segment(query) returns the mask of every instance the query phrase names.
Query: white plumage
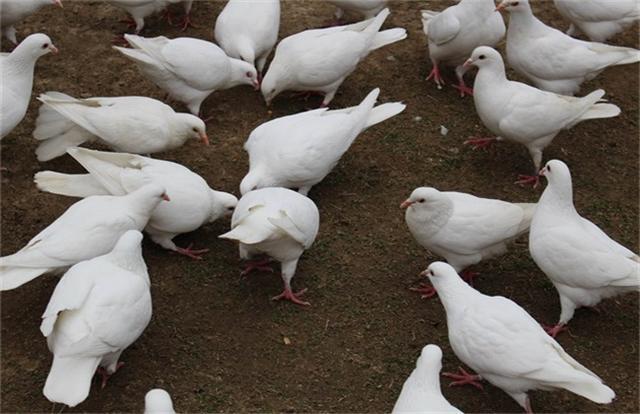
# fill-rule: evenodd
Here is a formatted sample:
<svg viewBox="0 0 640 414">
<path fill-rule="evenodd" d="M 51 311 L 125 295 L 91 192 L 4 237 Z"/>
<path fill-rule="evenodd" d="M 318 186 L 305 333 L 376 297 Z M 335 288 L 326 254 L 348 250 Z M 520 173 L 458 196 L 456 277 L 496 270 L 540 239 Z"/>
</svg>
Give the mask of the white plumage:
<svg viewBox="0 0 640 414">
<path fill-rule="evenodd" d="M 140 33 L 144 27 L 145 23 L 144 19 L 152 15 L 160 12 L 166 9 L 171 4 L 182 0 L 105 0 L 105 2 L 124 10 L 130 15 L 136 25 L 135 30 L 136 34 Z"/>
<path fill-rule="evenodd" d="M 175 414 L 175 413 L 171 397 L 168 392 L 162 389 L 151 389 L 145 396 L 145 405 L 144 414 Z"/>
<path fill-rule="evenodd" d="M 507 60 L 510 66 L 541 89 L 561 94 L 572 95 L 579 91 L 581 84 L 596 77 L 601 71 L 611 66 L 634 63 L 640 61 L 640 50 L 579 40 L 571 37 L 558 30 L 546 25 L 534 16 L 528 0 L 503 0 L 498 7 L 510 11 L 510 20 L 507 32 Z"/>
<path fill-rule="evenodd" d="M 286 299 L 302 305 L 309 305 L 299 298 L 306 289 L 296 293 L 291 291 L 291 280 L 294 276 L 299 258 L 313 244 L 319 228 L 319 213 L 317 207 L 309 198 L 287 189 L 271 187 L 248 192 L 240 199 L 232 216 L 231 231 L 218 237 L 238 241 L 240 257 L 247 260 L 256 255 L 265 254 L 281 263 L 282 267 L 282 276 L 284 283 L 284 292 L 272 299 Z"/>
<path fill-rule="evenodd" d="M 253 131 L 244 146 L 249 155 L 250 169 L 240 184 L 240 190 L 242 194 L 257 188 L 270 187 L 279 187 L 296 188 L 301 194 L 306 195 L 312 186 L 320 182 L 332 170 L 360 133 L 369 127 L 401 113 L 406 106 L 400 103 L 388 103 L 374 107 L 380 89 L 375 89 L 357 106 L 340 110 L 318 109 L 271 120 L 261 125 Z"/>
<path fill-rule="evenodd" d="M 103 373 L 104 381 L 123 364 L 118 362 L 122 352 L 140 336 L 150 321 L 152 313 L 149 275 L 141 251 L 142 234 L 134 229 L 123 234 L 109 253 L 74 265 L 61 279 L 54 291 L 43 315 L 40 329 L 54 358 L 43 392 L 47 399 L 73 407 L 85 400 L 89 394 L 92 378 L 98 366 Z"/>
<path fill-rule="evenodd" d="M 613 240 L 594 224 L 579 215 L 574 206 L 571 174 L 566 164 L 558 160 L 550 160 L 540 174 L 548 179 L 548 185 L 542 195 L 532 222 L 529 243 L 531 255 L 536 263 L 549 278 L 559 292 L 561 307 L 561 313 L 558 324 L 550 331 L 554 336 L 573 316 L 575 309 L 584 306 L 594 306 L 603 299 L 627 292 L 640 290 L 640 257 Z"/>
<path fill-rule="evenodd" d="M 38 58 L 50 52 L 57 53 L 57 49 L 46 34 L 37 33 L 29 36 L 9 54 L 0 56 L 1 105 L 0 110 L 0 140 L 9 134 L 22 120 L 26 114 L 32 91 L 35 65 Z"/>
<path fill-rule="evenodd" d="M 439 65 L 455 66 L 456 75 L 459 82 L 457 87 L 463 95 L 471 92 L 464 83 L 463 75 L 469 69 L 463 66 L 464 62 L 477 46 L 496 46 L 504 36 L 506 29 L 504 22 L 500 14 L 495 12 L 495 5 L 494 0 L 463 0 L 441 12 L 426 10 L 421 11 L 423 30 L 428 39 L 429 53 L 433 68 L 427 80 L 433 78 L 439 88 L 445 83 L 440 74 Z"/>
<path fill-rule="evenodd" d="M 387 6 L 387 0 L 328 0 L 328 2 L 336 6 L 337 8 L 335 15 L 337 20 L 342 19 L 345 11 L 357 13 L 367 19 L 375 17 L 377 14 Z"/>
<path fill-rule="evenodd" d="M 620 114 L 620 107 L 600 102 L 605 93 L 601 88 L 582 98 L 561 95 L 540 90 L 520 82 L 511 81 L 506 78 L 503 60 L 498 52 L 488 47 L 478 47 L 465 65 L 477 65 L 479 70 L 474 83 L 474 101 L 476 110 L 484 125 L 500 139 L 505 139 L 519 143 L 527 147 L 535 168 L 535 176 L 525 178 L 524 182 L 538 183 L 537 173 L 541 167 L 542 153 L 560 131 L 571 128 L 583 120 L 614 117 Z"/>
<path fill-rule="evenodd" d="M 434 262 L 425 272 L 436 289 L 446 311 L 448 334 L 451 347 L 460 360 L 475 371 L 479 376 L 507 393 L 528 412 L 532 411 L 527 391 L 538 390 L 552 391 L 561 388 L 600 404 L 609 404 L 616 394 L 596 375 L 567 354 L 559 344 L 543 330 L 540 326 L 527 312 L 514 302 L 502 296 L 489 296 L 482 294 L 463 282 L 451 266 L 442 262 Z M 563 411 L 560 406 L 557 411 Z"/>
<path fill-rule="evenodd" d="M 375 18 L 349 25 L 303 31 L 283 39 L 276 48 L 275 55 L 263 80 L 261 90 L 267 105 L 280 93 L 287 90 L 302 91 L 316 91 L 325 94 L 322 105 L 326 106 L 330 103 L 342 82 L 355 70 L 359 62 L 367 56 L 371 51 L 406 38 L 406 30 L 399 28 L 379 31 L 389 13 L 389 9 L 384 9 Z"/>
<path fill-rule="evenodd" d="M 153 98 L 132 96 L 126 97 L 99 97 L 84 99 L 79 99 L 57 92 L 48 92 L 37 97 L 42 103 L 33 136 L 37 140 L 42 141 L 36 151 L 38 161 L 47 161 L 65 154 L 67 149 L 88 142 L 99 140 L 117 151 L 141 154 L 150 154 L 174 149 L 181 146 L 189 139 L 197 139 L 208 145 L 205 122 L 193 115 L 184 113 L 177 113 L 169 106 Z"/>
<path fill-rule="evenodd" d="M 214 33 L 216 41 L 228 56 L 248 62 L 256 68 L 259 75 L 261 74 L 265 65 L 267 58 L 273 49 L 277 41 L 280 22 L 280 0 L 259 0 L 255 1 L 239 0 L 229 0 L 225 7 L 216 20 Z"/>
<path fill-rule="evenodd" d="M 163 203 L 154 210 L 145 229 L 153 241 L 165 248 L 195 258 L 200 257 L 188 248 L 178 248 L 172 240 L 177 235 L 193 231 L 224 216 L 231 216 L 238 199 L 231 194 L 211 189 L 203 178 L 180 164 L 131 154 L 102 152 L 79 148 L 72 148 L 66 151 L 87 170 L 89 174 L 64 174 L 51 171 L 45 171 L 37 173 L 34 180 L 40 190 L 75 197 L 86 197 L 94 195 L 124 195 L 134 191 L 149 183 L 154 182 L 163 186 L 171 197 L 171 203 Z"/>
<path fill-rule="evenodd" d="M 407 379 L 404 384 L 392 411 L 392 414 L 408 413 L 457 413 L 462 414 L 462 411 L 451 405 L 442 394 L 440 387 L 440 372 L 442 368 L 442 351 L 437 345 L 429 344 L 423 348 L 421 354 L 416 363 L 416 367 Z"/>
<path fill-rule="evenodd" d="M 146 225 L 153 211 L 163 198 L 167 199 L 164 188 L 156 184 L 149 184 L 124 196 L 93 196 L 79 201 L 68 208 L 64 213 L 37 235 L 23 248 L 14 254 L 0 258 L 0 291 L 11 290 L 47 272 L 63 270 L 81 261 L 86 260 L 105 254 L 111 250 L 121 236 L 128 230 L 142 230 Z"/>
<path fill-rule="evenodd" d="M 573 35 L 584 33 L 591 41 L 602 42 L 623 31 L 640 19 L 640 4 L 639 0 L 583 0 L 579 1 L 571 0 L 554 0 L 554 4 L 560 13 L 571 22 L 570 27 L 566 34 Z"/>
<path fill-rule="evenodd" d="M 3 36 L 8 39 L 14 44 L 17 44 L 15 25 L 32 14 L 37 12 L 41 8 L 48 5 L 57 5 L 62 8 L 62 0 L 0 0 L 0 28 Z"/>
<path fill-rule="evenodd" d="M 153 38 L 148 38 L 132 35 L 124 35 L 125 39 L 134 49 L 113 46 L 114 48 L 136 63 L 142 74 L 166 92 L 173 98 L 185 104 L 194 115 L 199 114 L 202 102 L 212 93 L 217 90 L 227 89 L 239 85 L 251 85 L 258 89 L 257 73 L 253 65 L 244 61 L 227 56 L 222 49 L 213 43 L 198 39 L 186 37 L 171 39 L 162 36 Z"/>
</svg>

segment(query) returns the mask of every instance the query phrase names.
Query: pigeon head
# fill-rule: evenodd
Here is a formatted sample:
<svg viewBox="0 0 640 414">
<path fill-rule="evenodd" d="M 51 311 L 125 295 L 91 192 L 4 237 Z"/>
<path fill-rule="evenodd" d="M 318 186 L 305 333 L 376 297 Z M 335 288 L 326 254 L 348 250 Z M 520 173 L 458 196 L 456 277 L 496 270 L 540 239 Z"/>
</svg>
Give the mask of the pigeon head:
<svg viewBox="0 0 640 414">
<path fill-rule="evenodd" d="M 237 204 L 238 200 L 235 196 L 229 193 L 219 191 L 211 190 L 211 199 L 212 205 L 209 223 L 216 220 L 221 217 L 228 217 L 232 215 Z"/>
<path fill-rule="evenodd" d="M 572 182 L 570 170 L 566 164 L 559 160 L 551 160 L 546 163 L 546 165 L 540 170 L 539 175 L 544 177 L 548 180 L 549 187 L 553 188 L 555 192 L 571 196 L 572 192 Z"/>
<path fill-rule="evenodd" d="M 504 63 L 502 58 L 499 52 L 492 48 L 487 46 L 480 46 L 473 50 L 471 57 L 462 65 L 465 67 L 475 66 L 479 68 L 492 66 L 495 67 L 504 67 Z"/>
<path fill-rule="evenodd" d="M 510 13 L 526 11 L 530 11 L 530 5 L 528 0 L 502 0 L 496 8 L 496 11 L 500 11 L 505 10 Z"/>
<path fill-rule="evenodd" d="M 267 105 L 270 106 L 272 100 L 281 92 L 286 89 L 286 78 L 282 76 L 283 72 L 277 63 L 272 62 L 262 82 L 260 89 Z"/>
<path fill-rule="evenodd" d="M 38 58 L 51 52 L 55 54 L 58 53 L 58 49 L 53 44 L 49 36 L 41 33 L 37 33 L 29 36 L 20 43 L 13 53 L 23 54 L 34 60 L 38 59 Z"/>
<path fill-rule="evenodd" d="M 404 209 L 423 210 L 427 210 L 432 206 L 434 202 L 439 202 L 442 198 L 441 192 L 434 188 L 428 187 L 421 187 L 416 189 L 411 193 L 410 197 L 403 202 L 400 207 Z"/>
<path fill-rule="evenodd" d="M 203 120 L 196 116 L 191 114 L 181 113 L 176 114 L 180 120 L 180 135 L 188 139 L 189 138 L 197 139 L 206 145 L 209 145 L 209 139 L 206 133 L 206 126 Z"/>
<path fill-rule="evenodd" d="M 438 293 L 439 297 L 444 301 L 447 296 L 447 292 L 442 292 L 442 287 L 452 288 L 450 287 L 462 285 L 469 287 L 460 277 L 454 268 L 447 263 L 438 261 L 430 264 L 426 270 L 421 273 L 421 276 L 427 276 Z"/>
<path fill-rule="evenodd" d="M 260 89 L 257 71 L 253 64 L 252 64 L 240 59 L 231 59 L 234 70 L 234 74 L 235 84 L 245 84 L 252 85 L 256 91 Z"/>
<path fill-rule="evenodd" d="M 424 380 L 428 380 L 434 378 L 437 382 L 438 380 L 439 373 L 442 368 L 442 351 L 437 345 L 429 344 L 422 349 L 421 355 L 418 359 L 416 365 L 416 370 Z M 435 375 L 428 375 L 431 373 L 435 373 Z"/>
<path fill-rule="evenodd" d="M 175 413 L 170 395 L 166 391 L 162 389 L 152 389 L 146 394 L 145 399 L 145 405 L 144 414 L 173 414 Z"/>
</svg>

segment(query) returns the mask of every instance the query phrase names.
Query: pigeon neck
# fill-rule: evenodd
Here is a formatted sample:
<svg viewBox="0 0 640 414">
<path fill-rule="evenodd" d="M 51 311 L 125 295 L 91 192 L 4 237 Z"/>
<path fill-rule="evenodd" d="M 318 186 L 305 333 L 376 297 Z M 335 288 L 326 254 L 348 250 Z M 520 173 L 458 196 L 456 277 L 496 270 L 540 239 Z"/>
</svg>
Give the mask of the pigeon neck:
<svg viewBox="0 0 640 414">
<path fill-rule="evenodd" d="M 574 216 L 578 214 L 573 203 L 572 188 L 570 183 L 568 185 L 558 185 L 559 183 L 553 183 L 556 185 L 548 185 L 540 198 L 537 209 L 544 211 L 552 211 L 551 217 L 561 217 Z"/>
<path fill-rule="evenodd" d="M 510 13 L 508 30 L 508 34 L 520 33 L 525 32 L 539 24 L 543 24 L 535 17 L 530 8 L 528 9 Z"/>
<path fill-rule="evenodd" d="M 12 64 L 8 66 L 9 70 L 15 71 L 17 73 L 31 73 L 31 76 L 33 76 L 33 71 L 37 60 L 39 56 L 35 56 L 31 47 L 27 47 L 23 42 L 5 59 Z"/>
<path fill-rule="evenodd" d="M 143 220 L 148 220 L 151 215 L 153 211 L 158 205 L 161 201 L 161 199 L 156 197 L 150 197 L 149 194 L 142 192 L 133 192 L 128 195 L 131 201 L 131 207 L 130 211 L 134 213 L 143 217 Z"/>
<path fill-rule="evenodd" d="M 229 58 L 231 62 L 231 78 L 229 83 L 229 87 L 246 84 L 251 84 L 251 78 L 247 76 L 248 68 L 248 64 L 242 60 L 233 58 Z"/>
<path fill-rule="evenodd" d="M 134 251 L 127 249 L 121 249 L 115 248 L 110 254 L 111 261 L 118 266 L 135 274 L 145 280 L 146 284 L 150 286 L 150 281 L 146 264 L 144 261 L 142 254 L 141 248 L 139 245 Z"/>
<path fill-rule="evenodd" d="M 465 6 L 468 5 L 475 8 L 480 11 L 491 13 L 499 13 L 494 9 L 496 8 L 494 0 L 462 0 L 466 3 Z"/>
<path fill-rule="evenodd" d="M 418 204 L 408 208 L 406 214 L 406 220 L 410 223 L 419 228 L 421 233 L 430 235 L 432 238 L 448 221 L 453 213 L 453 203 L 448 197 L 442 197 L 442 199 L 435 201 L 430 201 L 428 206 L 423 207 Z"/>
<path fill-rule="evenodd" d="M 437 292 L 446 312 L 448 320 L 464 310 L 465 309 L 465 305 L 474 294 L 479 294 L 476 290 L 471 287 L 458 276 L 457 277 L 439 278 L 431 278 L 431 281 Z"/>
<path fill-rule="evenodd" d="M 440 388 L 440 367 L 430 366 L 422 366 L 427 363 L 424 361 L 420 361 L 418 365 L 412 374 L 416 382 L 420 389 L 427 392 L 439 392 Z"/>
</svg>

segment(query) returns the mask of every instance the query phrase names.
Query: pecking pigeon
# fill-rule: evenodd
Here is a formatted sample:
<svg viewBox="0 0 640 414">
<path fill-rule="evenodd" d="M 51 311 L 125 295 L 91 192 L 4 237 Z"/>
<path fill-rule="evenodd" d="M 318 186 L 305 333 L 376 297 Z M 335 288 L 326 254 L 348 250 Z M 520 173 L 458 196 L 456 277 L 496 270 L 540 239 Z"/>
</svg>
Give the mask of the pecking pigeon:
<svg viewBox="0 0 640 414">
<path fill-rule="evenodd" d="M 15 25 L 32 14 L 37 12 L 41 8 L 48 5 L 56 5 L 63 9 L 62 0 L 0 0 L 0 23 L 1 35 L 10 40 L 13 44 L 17 44 Z"/>
<path fill-rule="evenodd" d="M 640 0 L 583 0 L 579 1 L 571 0 L 554 0 L 554 4 L 558 10 L 566 19 L 570 20 L 571 24 L 567 34 L 572 35 L 583 33 L 591 40 L 597 42 L 603 42 L 624 30 L 640 19 Z"/>
<path fill-rule="evenodd" d="M 155 388 L 149 391 L 145 396 L 145 406 L 143 414 L 175 414 L 171 397 L 168 392 L 162 389 Z"/>
<path fill-rule="evenodd" d="M 89 174 L 64 174 L 51 171 L 45 171 L 37 173 L 34 180 L 40 190 L 75 197 L 88 197 L 94 195 L 125 195 L 151 182 L 161 184 L 171 196 L 171 202 L 159 205 L 153 212 L 145 228 L 152 240 L 165 248 L 195 259 L 200 259 L 199 254 L 208 251 L 177 247 L 172 239 L 179 234 L 191 232 L 222 217 L 231 215 L 237 203 L 237 198 L 231 194 L 211 189 L 203 178 L 182 165 L 173 162 L 153 159 L 133 154 L 103 152 L 79 148 L 71 148 L 66 151 L 87 170 Z"/>
</svg>

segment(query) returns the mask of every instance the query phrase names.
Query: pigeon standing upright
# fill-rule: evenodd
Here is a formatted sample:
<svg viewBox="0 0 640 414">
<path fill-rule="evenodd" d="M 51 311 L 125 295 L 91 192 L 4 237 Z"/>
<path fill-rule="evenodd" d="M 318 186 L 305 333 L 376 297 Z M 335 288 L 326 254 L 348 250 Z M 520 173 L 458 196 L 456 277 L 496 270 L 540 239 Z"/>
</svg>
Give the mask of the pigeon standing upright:
<svg viewBox="0 0 640 414">
<path fill-rule="evenodd" d="M 162 200 L 169 200 L 164 188 L 154 182 L 124 196 L 93 196 L 79 201 L 71 206 L 58 218 L 28 242 L 26 246 L 12 255 L 0 257 L 0 291 L 12 290 L 47 272 L 62 271 L 79 262 L 105 254 L 111 250 L 121 236 L 128 230 L 142 230 L 146 225 L 153 211 Z"/>
<path fill-rule="evenodd" d="M 251 85 L 257 89 L 259 85 L 256 70 L 253 65 L 244 61 L 227 56 L 222 49 L 213 43 L 198 39 L 186 37 L 171 39 L 162 36 L 153 38 L 148 38 L 132 35 L 124 35 L 125 40 L 134 48 L 132 49 L 114 46 L 114 48 L 136 63 L 140 71 L 149 79 L 175 99 L 184 103 L 194 115 L 198 115 L 203 101 L 212 93 L 217 90 L 227 89 L 239 85 Z"/>
<path fill-rule="evenodd" d="M 628 292 L 640 291 L 640 257 L 628 249 L 613 240 L 594 224 L 579 215 L 574 206 L 571 174 L 566 164 L 558 160 L 550 160 L 540 173 L 548 180 L 548 185 L 541 197 L 531 225 L 529 240 L 530 253 L 536 263 L 549 278 L 556 288 L 560 296 L 561 312 L 558 324 L 548 330 L 551 335 L 556 336 L 574 315 L 575 309 L 584 306 L 595 306 L 603 299 Z"/>
<path fill-rule="evenodd" d="M 153 159 L 133 154 L 101 152 L 80 148 L 72 148 L 66 151 L 87 170 L 89 174 L 64 174 L 51 171 L 43 171 L 36 174 L 34 180 L 40 190 L 75 197 L 86 197 L 94 195 L 125 195 L 151 182 L 161 184 L 171 196 L 171 202 L 159 205 L 153 212 L 145 229 L 153 241 L 165 248 L 194 259 L 201 259 L 200 255 L 209 249 L 192 250 L 191 246 L 184 248 L 176 246 L 172 239 L 180 234 L 191 232 L 222 217 L 231 215 L 237 203 L 237 198 L 231 194 L 211 189 L 203 178 L 182 165 L 173 162 Z"/>
<path fill-rule="evenodd" d="M 267 60 L 277 41 L 280 22 L 280 0 L 257 0 L 252 1 L 242 0 L 229 0 L 225 7 L 218 16 L 215 25 L 214 34 L 216 41 L 228 56 L 248 62 L 255 67 L 260 78 Z"/>
<path fill-rule="evenodd" d="M 13 44 L 17 44 L 16 31 L 14 25 L 36 12 L 41 8 L 48 5 L 56 5 L 63 9 L 62 0 L 0 0 L 0 25 L 1 35 L 10 40 Z"/>
<path fill-rule="evenodd" d="M 157 388 L 149 391 L 145 396 L 145 406 L 143 414 L 175 414 L 171 397 L 168 392 L 162 389 Z"/>
<path fill-rule="evenodd" d="M 375 17 L 377 14 L 387 6 L 387 0 L 326 0 L 337 7 L 335 15 L 337 21 L 339 21 L 343 18 L 345 11 L 357 13 L 367 19 Z"/>
<path fill-rule="evenodd" d="M 554 0 L 554 3 L 560 14 L 572 22 L 569 29 L 566 34 L 573 35 L 584 33 L 591 41 L 602 42 L 623 31 L 640 19 L 640 0 L 583 0 L 579 1 L 571 0 Z"/>
<path fill-rule="evenodd" d="M 500 14 L 495 12 L 495 5 L 494 0 L 463 0 L 441 12 L 425 10 L 421 11 L 423 30 L 428 39 L 429 54 L 433 67 L 426 80 L 433 79 L 439 89 L 445 83 L 440 73 L 439 64 L 443 64 L 456 67 L 455 72 L 458 79 L 458 85 L 454 87 L 460 91 L 461 96 L 473 94 L 473 90 L 466 86 L 463 76 L 469 68 L 462 65 L 476 47 L 483 46 L 495 47 L 504 36 L 506 30 L 504 22 Z"/>
<path fill-rule="evenodd" d="M 54 291 L 43 315 L 40 330 L 47 339 L 48 346 L 53 355 L 53 361 L 43 392 L 47 399 L 73 407 L 85 400 L 89 394 L 92 378 L 97 369 L 103 377 L 102 388 L 106 385 L 106 380 L 124 364 L 119 361 L 121 353 L 142 334 L 151 319 L 152 309 L 149 274 L 141 252 L 142 235 L 139 231 L 131 230 L 123 234 L 109 253 L 77 264 L 71 267 L 61 279 Z"/>
<path fill-rule="evenodd" d="M 283 39 L 277 46 L 274 57 L 261 84 L 261 92 L 268 106 L 279 93 L 287 90 L 302 91 L 316 91 L 325 95 L 321 106 L 327 106 L 334 97 L 341 84 L 356 68 L 359 62 L 372 51 L 389 44 L 405 39 L 407 35 L 405 29 L 397 28 L 379 31 L 390 12 L 385 8 L 375 18 L 350 25 L 303 31 Z"/>
<path fill-rule="evenodd" d="M 135 27 L 135 34 L 139 34 L 145 26 L 145 18 L 157 13 L 159 13 L 167 8 L 171 4 L 180 0 L 105 0 L 105 2 L 124 10 L 128 13 L 133 21 L 132 23 Z"/>
<path fill-rule="evenodd" d="M 401 113 L 406 107 L 400 103 L 388 103 L 373 107 L 380 91 L 376 88 L 357 106 L 340 110 L 319 109 L 275 119 L 261 125 L 252 132 L 244 147 L 249 154 L 250 168 L 240 185 L 242 195 L 257 188 L 270 187 L 279 187 L 296 188 L 301 194 L 306 195 L 312 186 L 320 182 L 332 170 L 360 133 L 369 127 Z"/>
<path fill-rule="evenodd" d="M 532 176 L 520 175 L 518 184 L 532 184 L 535 188 L 539 182 L 538 172 L 541 166 L 542 153 L 560 131 L 571 128 L 584 120 L 615 117 L 620 114 L 620 108 L 614 105 L 601 102 L 605 92 L 599 89 L 582 98 L 561 95 L 540 90 L 520 82 L 507 80 L 503 59 L 497 51 L 489 47 L 478 47 L 464 65 L 474 65 L 479 68 L 474 85 L 474 101 L 477 112 L 484 125 L 499 137 L 495 138 L 475 138 L 464 142 L 479 147 L 485 146 L 494 141 L 505 139 L 526 145 L 533 162 L 535 172 Z"/>
<path fill-rule="evenodd" d="M 486 296 L 464 283 L 451 266 L 442 262 L 433 262 L 425 272 L 435 287 L 446 311 L 448 334 L 451 347 L 460 360 L 475 371 L 477 375 L 470 374 L 461 368 L 461 374 L 444 373 L 449 377 L 456 379 L 451 385 L 467 384 L 482 388 L 478 381 L 483 379 L 506 392 L 528 413 L 532 412 L 528 391 L 535 390 L 551 391 L 561 389 L 566 390 L 600 404 L 609 404 L 616 394 L 596 375 L 567 354 L 561 346 L 541 328 L 539 324 L 522 308 L 511 300 L 501 296 Z M 553 411 L 563 412 L 562 406 Z"/>
<path fill-rule="evenodd" d="M 416 363 L 416 367 L 404 383 L 400 394 L 392 410 L 392 414 L 409 413 L 453 413 L 462 414 L 462 411 L 451 405 L 442 394 L 440 387 L 440 372 L 442 368 L 442 350 L 436 345 L 430 344 L 423 348 L 421 354 Z"/>
<path fill-rule="evenodd" d="M 10 54 L 0 57 L 0 83 L 2 88 L 0 114 L 0 140 L 9 134 L 22 120 L 26 114 L 32 92 L 35 64 L 38 58 L 51 52 L 57 53 L 58 49 L 53 44 L 47 35 L 39 33 L 28 36 Z"/>
<path fill-rule="evenodd" d="M 552 27 L 546 25 L 535 17 L 528 0 L 502 0 L 497 9 L 508 11 L 511 15 L 507 32 L 507 61 L 514 70 L 531 81 L 540 89 L 566 95 L 572 95 L 579 91 L 581 84 L 596 77 L 601 71 L 611 66 L 634 63 L 640 61 L 640 50 L 585 41 L 573 38 Z"/>
<path fill-rule="evenodd" d="M 231 231 L 219 236 L 221 238 L 239 241 L 240 258 L 247 260 L 257 255 L 265 254 L 281 263 L 285 291 L 271 299 L 275 300 L 286 299 L 300 305 L 310 305 L 299 298 L 307 289 L 294 293 L 291 288 L 291 280 L 294 276 L 299 258 L 313 244 L 319 228 L 319 213 L 315 204 L 308 198 L 289 189 L 270 187 L 249 192 L 240 199 L 232 216 Z M 260 260 L 249 264 L 242 274 L 246 274 L 254 269 L 263 269 L 268 261 Z"/>
</svg>

